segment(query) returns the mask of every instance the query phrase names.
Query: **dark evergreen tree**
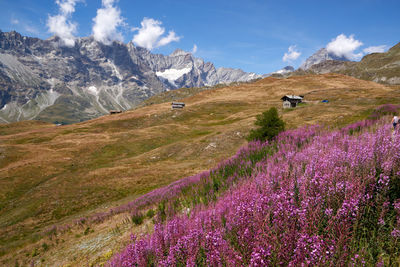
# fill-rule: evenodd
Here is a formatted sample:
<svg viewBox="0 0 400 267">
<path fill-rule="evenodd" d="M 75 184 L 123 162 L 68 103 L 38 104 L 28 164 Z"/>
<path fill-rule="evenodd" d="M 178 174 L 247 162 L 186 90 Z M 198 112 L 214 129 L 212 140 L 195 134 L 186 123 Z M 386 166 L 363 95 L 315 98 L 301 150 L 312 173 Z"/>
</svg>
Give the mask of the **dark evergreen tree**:
<svg viewBox="0 0 400 267">
<path fill-rule="evenodd" d="M 247 138 L 248 141 L 258 140 L 260 141 L 271 140 L 281 132 L 285 130 L 285 122 L 279 117 L 277 109 L 273 107 L 266 111 L 261 114 L 257 115 L 255 123 L 256 126 L 259 126 L 259 128 L 251 130 L 249 135 Z"/>
</svg>

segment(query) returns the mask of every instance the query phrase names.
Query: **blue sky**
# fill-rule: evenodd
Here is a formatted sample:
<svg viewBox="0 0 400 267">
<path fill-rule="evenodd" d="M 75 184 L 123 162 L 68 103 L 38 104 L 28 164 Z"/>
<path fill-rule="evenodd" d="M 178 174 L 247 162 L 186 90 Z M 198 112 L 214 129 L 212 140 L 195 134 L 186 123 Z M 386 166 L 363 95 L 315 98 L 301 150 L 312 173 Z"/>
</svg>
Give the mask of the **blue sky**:
<svg viewBox="0 0 400 267">
<path fill-rule="evenodd" d="M 84 0 L 60 0 L 58 5 L 55 0 L 0 0 L 0 30 L 5 31 L 15 30 L 24 35 L 43 38 L 47 38 L 55 34 L 63 34 L 67 36 L 66 45 L 73 43 L 73 38 L 93 35 L 95 23 L 98 38 L 106 43 L 113 39 L 122 40 L 127 43 L 136 36 L 136 45 L 146 46 L 156 53 L 168 54 L 179 48 L 191 52 L 197 46 L 195 55 L 213 63 L 218 67 L 232 67 L 262 74 L 277 70 L 287 65 L 299 66 L 305 59 L 317 50 L 330 44 L 331 50 L 355 60 L 359 59 L 368 52 L 386 50 L 400 41 L 400 0 L 321 1 L 297 1 L 225 0 L 203 1 L 181 0 L 142 1 L 124 0 Z M 58 15 L 63 15 L 66 23 L 74 23 L 76 27 L 69 35 L 60 32 L 62 28 L 55 21 L 52 29 L 49 24 L 50 17 L 59 19 Z M 60 8 L 60 3 L 72 3 L 75 11 Z M 104 11 L 104 16 L 98 16 L 99 9 Z M 160 30 L 164 29 L 164 33 L 160 35 Z M 114 28 L 109 26 L 115 22 Z M 93 20 L 97 16 L 97 23 Z"/>
</svg>

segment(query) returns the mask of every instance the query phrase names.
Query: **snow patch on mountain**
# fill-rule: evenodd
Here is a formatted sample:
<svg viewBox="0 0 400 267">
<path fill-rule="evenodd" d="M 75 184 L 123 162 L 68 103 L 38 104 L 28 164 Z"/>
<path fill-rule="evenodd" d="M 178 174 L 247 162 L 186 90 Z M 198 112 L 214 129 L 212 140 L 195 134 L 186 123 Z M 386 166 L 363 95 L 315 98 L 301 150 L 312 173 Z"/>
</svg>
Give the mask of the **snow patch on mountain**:
<svg viewBox="0 0 400 267">
<path fill-rule="evenodd" d="M 175 85 L 175 81 L 177 80 L 184 75 L 188 73 L 193 69 L 191 68 L 184 68 L 180 69 L 167 69 L 162 72 L 156 72 L 157 77 L 161 77 L 168 80 L 171 84 Z"/>
<path fill-rule="evenodd" d="M 99 94 L 99 90 L 94 86 L 89 86 L 91 87 L 87 88 L 88 92 L 96 96 Z"/>
<path fill-rule="evenodd" d="M 291 66 L 288 66 L 284 67 L 284 68 L 274 72 L 271 74 L 279 74 L 283 75 L 288 74 L 294 71 L 294 68 Z"/>
</svg>

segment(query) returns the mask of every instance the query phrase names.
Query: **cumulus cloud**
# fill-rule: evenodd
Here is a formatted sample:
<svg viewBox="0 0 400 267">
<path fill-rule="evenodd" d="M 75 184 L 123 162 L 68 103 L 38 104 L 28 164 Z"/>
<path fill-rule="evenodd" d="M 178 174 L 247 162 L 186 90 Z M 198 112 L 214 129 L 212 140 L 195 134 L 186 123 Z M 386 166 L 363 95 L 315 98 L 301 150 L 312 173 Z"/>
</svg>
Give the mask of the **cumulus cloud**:
<svg viewBox="0 0 400 267">
<path fill-rule="evenodd" d="M 385 45 L 381 45 L 379 46 L 371 46 L 364 49 L 363 48 L 363 52 L 367 54 L 374 53 L 382 53 L 386 51 L 388 47 Z"/>
<path fill-rule="evenodd" d="M 197 52 L 198 48 L 196 44 L 195 43 L 192 49 L 191 53 L 194 54 Z"/>
<path fill-rule="evenodd" d="M 165 32 L 165 28 L 161 27 L 162 23 L 163 22 L 155 20 L 151 18 L 144 18 L 141 23 L 141 28 L 133 28 L 134 31 L 138 31 L 138 33 L 134 35 L 133 40 L 134 43 L 141 47 L 147 48 L 149 50 L 162 46 L 166 45 L 174 41 L 179 41 L 181 37 L 177 36 L 174 31 L 169 31 L 168 36 L 163 36 Z"/>
<path fill-rule="evenodd" d="M 123 41 L 123 35 L 118 31 L 118 27 L 125 25 L 124 20 L 125 19 L 121 16 L 121 12 L 119 8 L 114 6 L 117 0 L 102 0 L 102 8 L 97 10 L 97 14 L 95 18 L 93 18 L 94 24 L 92 29 L 93 33 L 94 39 L 107 45 L 110 45 L 114 40 Z"/>
<path fill-rule="evenodd" d="M 47 22 L 47 26 L 50 32 L 60 37 L 62 44 L 71 47 L 75 45 L 75 37 L 74 35 L 76 31 L 77 27 L 77 23 L 69 21 L 71 17 L 75 10 L 75 5 L 82 0 L 57 0 L 56 3 L 59 7 L 59 14 L 53 16 L 49 16 Z"/>
<path fill-rule="evenodd" d="M 14 18 L 11 19 L 11 24 L 17 25 L 18 23 L 19 25 L 19 20 Z"/>
<path fill-rule="evenodd" d="M 355 39 L 353 34 L 348 37 L 344 34 L 340 34 L 328 44 L 326 48 L 328 52 L 329 53 L 333 54 L 339 57 L 344 57 L 350 60 L 356 60 L 362 57 L 364 53 L 356 53 L 355 51 L 364 44 L 360 41 Z"/>
<path fill-rule="evenodd" d="M 293 61 L 297 59 L 301 54 L 301 53 L 296 50 L 296 46 L 294 45 L 290 46 L 289 45 L 288 51 L 289 52 L 285 53 L 282 59 L 284 62 Z"/>
</svg>

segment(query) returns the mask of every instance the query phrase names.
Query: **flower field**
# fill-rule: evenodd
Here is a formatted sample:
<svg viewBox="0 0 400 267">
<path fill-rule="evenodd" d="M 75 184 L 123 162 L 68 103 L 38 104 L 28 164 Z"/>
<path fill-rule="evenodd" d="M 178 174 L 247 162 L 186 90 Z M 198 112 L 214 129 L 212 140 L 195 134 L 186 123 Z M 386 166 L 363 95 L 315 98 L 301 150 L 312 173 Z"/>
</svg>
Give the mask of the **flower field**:
<svg viewBox="0 0 400 267">
<path fill-rule="evenodd" d="M 400 134 L 393 135 L 390 126 L 378 121 L 377 123 L 358 123 L 340 131 L 326 132 L 316 126 L 284 132 L 272 143 L 251 143 L 234 157 L 208 173 L 204 173 L 195 178 L 192 186 L 187 185 L 179 188 L 180 194 L 171 190 L 171 196 L 159 204 L 157 212 L 158 221 L 152 234 L 138 237 L 132 236 L 132 243 L 110 261 L 109 266 L 265 266 L 286 265 L 290 266 L 307 265 L 394 265 L 399 263 L 400 249 Z"/>
</svg>

